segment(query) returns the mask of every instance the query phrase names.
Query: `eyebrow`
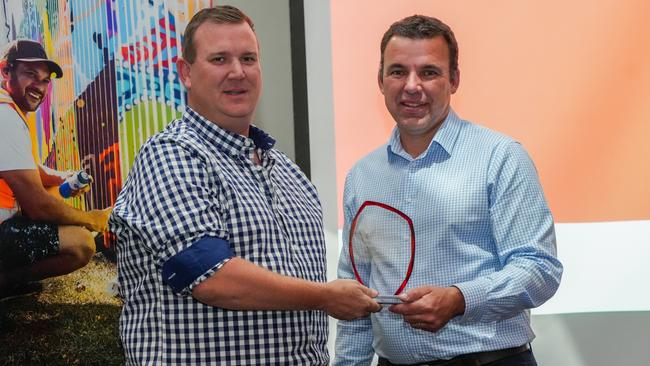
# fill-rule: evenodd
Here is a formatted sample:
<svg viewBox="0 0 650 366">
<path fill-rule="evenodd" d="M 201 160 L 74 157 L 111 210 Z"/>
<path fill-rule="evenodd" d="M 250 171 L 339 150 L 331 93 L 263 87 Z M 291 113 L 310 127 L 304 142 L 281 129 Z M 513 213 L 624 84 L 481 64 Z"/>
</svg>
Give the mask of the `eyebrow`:
<svg viewBox="0 0 650 366">
<path fill-rule="evenodd" d="M 420 69 L 441 71 L 444 69 L 439 66 L 434 64 L 427 64 L 417 68 Z M 403 68 L 406 68 L 406 66 L 400 63 L 393 63 L 395 64 L 391 64 L 386 67 L 387 70 Z"/>
<path fill-rule="evenodd" d="M 216 51 L 208 53 L 208 56 L 221 55 L 229 55 L 236 54 L 230 51 L 225 50 L 223 51 Z M 242 54 L 256 54 L 259 53 L 255 50 L 249 50 L 241 53 Z"/>
</svg>

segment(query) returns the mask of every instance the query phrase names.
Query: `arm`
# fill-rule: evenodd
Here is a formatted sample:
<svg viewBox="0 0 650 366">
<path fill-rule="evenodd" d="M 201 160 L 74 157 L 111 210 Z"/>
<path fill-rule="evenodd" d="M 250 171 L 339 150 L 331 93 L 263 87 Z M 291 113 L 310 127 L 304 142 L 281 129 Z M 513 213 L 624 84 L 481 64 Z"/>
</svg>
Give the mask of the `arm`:
<svg viewBox="0 0 650 366">
<path fill-rule="evenodd" d="M 353 281 L 337 281 L 326 284 L 308 281 L 278 274 L 233 255 L 228 239 L 227 223 L 223 222 L 225 214 L 220 198 L 222 194 L 219 173 L 213 171 L 200 151 L 176 141 L 164 140 L 161 136 L 142 147 L 117 202 L 111 221 L 111 228 L 120 238 L 125 229 L 144 239 L 124 247 L 144 247 L 160 268 L 163 283 L 169 286 L 173 292 L 183 296 L 192 296 L 197 300 L 208 305 L 231 309 L 292 310 L 321 309 L 336 317 L 345 318 L 364 316 L 370 311 L 378 311 L 381 307 L 370 298 L 376 294 Z"/>
<path fill-rule="evenodd" d="M 55 170 L 39 164 L 38 167 L 40 177 L 43 185 L 46 189 L 48 193 L 59 199 L 64 199 L 59 192 L 59 186 L 64 183 L 67 177 L 72 174 L 77 173 L 73 171 L 64 172 Z M 77 190 L 72 191 L 70 197 L 76 197 L 90 191 L 93 180 L 92 177 L 90 183 Z"/>
<path fill-rule="evenodd" d="M 37 167 L 40 178 L 44 187 L 48 188 L 49 187 L 53 187 L 61 185 L 65 180 L 65 178 L 69 173 L 57 171 L 48 167 L 39 164 Z"/>
<path fill-rule="evenodd" d="M 462 315 L 461 321 L 468 322 L 472 321 L 491 322 L 509 318 L 527 309 L 539 306 L 554 294 L 559 284 L 562 268 L 555 255 L 555 239 L 552 218 L 545 201 L 534 166 L 528 156 L 518 143 L 510 143 L 495 153 L 489 172 L 489 186 L 490 218 L 497 256 L 502 265 L 501 269 L 481 277 L 445 288 L 426 286 L 413 289 L 400 297 L 407 303 L 393 306 L 389 310 L 403 315 L 406 322 L 415 328 L 435 332 L 442 328 L 453 317 Z"/>
<path fill-rule="evenodd" d="M 191 294 L 194 298 L 208 305 L 237 310 L 324 310 L 330 315 L 338 319 L 351 319 L 367 316 L 369 312 L 379 311 L 378 306 L 372 299 L 376 295 L 376 291 L 367 288 L 352 280 L 338 280 L 327 283 L 319 283 L 281 275 L 265 269 L 243 259 L 235 257 L 230 260 L 212 276 L 195 287 Z"/>
<path fill-rule="evenodd" d="M 519 143 L 512 142 L 499 147 L 492 159 L 488 173 L 488 183 L 490 218 L 496 255 L 502 266 L 500 270 L 467 282 L 454 284 L 462 293 L 466 302 L 464 314 L 460 321 L 467 322 L 471 321 L 490 322 L 509 318 L 524 310 L 540 306 L 554 294 L 559 286 L 563 268 L 556 255 L 556 242 L 552 215 L 545 200 L 536 170 L 530 158 Z"/>
<path fill-rule="evenodd" d="M 94 210 L 86 212 L 79 210 L 67 205 L 46 192 L 37 169 L 26 169 L 24 170 L 13 170 L 0 172 L 0 178 L 4 179 L 14 193 L 24 215 L 34 220 L 50 222 L 63 225 L 74 225 L 83 226 L 92 231 L 106 231 L 108 218 L 111 209 L 99 210 Z"/>
</svg>

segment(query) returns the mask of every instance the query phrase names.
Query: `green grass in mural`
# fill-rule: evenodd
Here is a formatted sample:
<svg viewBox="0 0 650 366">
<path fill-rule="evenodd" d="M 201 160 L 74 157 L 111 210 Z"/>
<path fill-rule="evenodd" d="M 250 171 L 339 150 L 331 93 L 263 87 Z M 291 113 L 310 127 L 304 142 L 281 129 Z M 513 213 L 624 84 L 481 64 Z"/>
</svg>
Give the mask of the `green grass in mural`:
<svg viewBox="0 0 650 366">
<path fill-rule="evenodd" d="M 109 294 L 106 290 L 108 281 L 115 278 L 116 272 L 115 264 L 108 262 L 97 255 L 87 266 L 71 274 L 43 281 L 43 292 L 0 302 L 0 365 L 121 365 L 125 362 L 118 334 L 118 321 L 122 302 Z"/>
<path fill-rule="evenodd" d="M 147 101 L 136 105 L 124 114 L 124 118 L 120 123 L 119 129 L 120 137 L 120 153 L 128 152 L 122 159 L 122 179 L 125 180 L 129 170 L 133 163 L 137 152 L 143 143 L 152 135 L 160 131 L 172 120 L 179 117 L 182 113 L 177 111 L 176 109 L 163 103 L 155 101 Z"/>
</svg>

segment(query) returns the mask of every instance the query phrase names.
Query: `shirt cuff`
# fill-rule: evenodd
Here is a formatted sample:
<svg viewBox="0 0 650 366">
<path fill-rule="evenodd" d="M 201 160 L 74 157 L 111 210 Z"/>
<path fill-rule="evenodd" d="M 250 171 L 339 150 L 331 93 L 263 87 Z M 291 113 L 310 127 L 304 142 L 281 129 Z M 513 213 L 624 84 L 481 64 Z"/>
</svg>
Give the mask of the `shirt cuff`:
<svg viewBox="0 0 650 366">
<path fill-rule="evenodd" d="M 198 278 L 187 287 L 180 291 L 179 295 L 184 297 L 191 296 L 193 289 L 197 286 L 204 281 L 209 278 L 220 269 L 228 262 L 233 258 L 227 258 L 221 262 L 216 265 Z"/>
<path fill-rule="evenodd" d="M 169 285 L 174 293 L 182 295 L 187 295 L 192 287 L 210 276 L 223 265 L 225 261 L 233 257 L 232 251 L 228 242 L 220 238 L 207 236 L 200 239 L 195 242 L 190 246 L 177 253 L 168 259 L 162 266 L 162 277 L 163 283 Z"/>
<path fill-rule="evenodd" d="M 486 300 L 486 296 L 488 285 L 488 279 L 477 279 L 477 280 L 455 284 L 452 285 L 459 289 L 464 297 L 465 301 L 465 311 L 463 315 L 458 318 L 461 323 L 477 322 L 482 317 L 481 310 Z"/>
</svg>

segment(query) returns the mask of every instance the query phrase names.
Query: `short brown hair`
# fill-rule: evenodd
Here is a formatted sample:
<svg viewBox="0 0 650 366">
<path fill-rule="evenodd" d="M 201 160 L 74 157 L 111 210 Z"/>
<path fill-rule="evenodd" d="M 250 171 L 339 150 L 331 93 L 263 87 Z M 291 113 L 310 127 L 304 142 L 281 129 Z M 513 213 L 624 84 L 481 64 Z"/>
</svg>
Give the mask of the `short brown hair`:
<svg viewBox="0 0 650 366">
<path fill-rule="evenodd" d="M 245 22 L 255 31 L 253 21 L 245 14 L 242 11 L 235 7 L 227 5 L 203 8 L 193 16 L 185 29 L 183 42 L 182 43 L 182 57 L 190 64 L 194 62 L 196 57 L 196 50 L 193 43 L 194 34 L 201 24 L 207 21 L 210 21 L 219 24 L 229 23 L 232 24 L 237 24 Z"/>
<path fill-rule="evenodd" d="M 379 73 L 382 78 L 384 63 L 384 53 L 388 43 L 392 37 L 397 36 L 412 39 L 429 39 L 441 36 L 445 39 L 449 50 L 449 59 L 450 77 L 453 82 L 456 77 L 458 69 L 458 45 L 453 32 L 449 26 L 436 18 L 420 15 L 413 15 L 402 19 L 392 24 L 382 37 L 380 49 L 381 54 L 380 59 L 380 66 Z"/>
</svg>

